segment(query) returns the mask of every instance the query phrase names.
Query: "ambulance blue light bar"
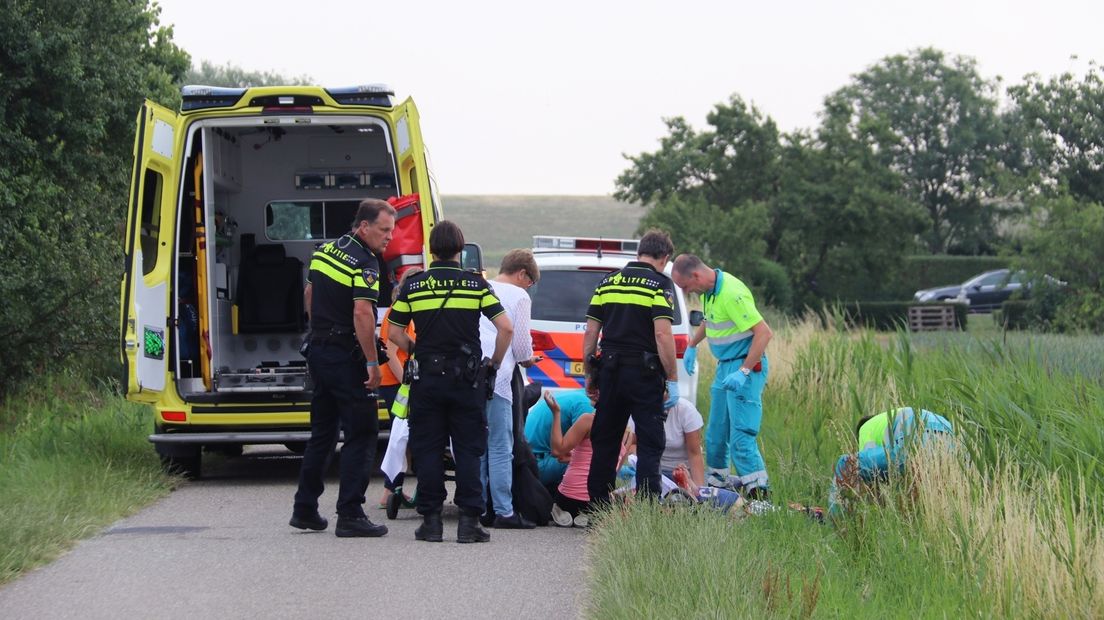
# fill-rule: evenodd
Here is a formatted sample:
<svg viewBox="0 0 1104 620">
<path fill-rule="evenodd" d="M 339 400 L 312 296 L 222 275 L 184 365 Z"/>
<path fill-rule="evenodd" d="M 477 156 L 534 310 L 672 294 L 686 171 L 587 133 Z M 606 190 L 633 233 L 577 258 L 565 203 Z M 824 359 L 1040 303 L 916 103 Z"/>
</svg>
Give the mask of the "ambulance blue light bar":
<svg viewBox="0 0 1104 620">
<path fill-rule="evenodd" d="M 327 88 L 326 91 L 337 103 L 347 105 L 363 105 L 385 107 L 394 107 L 393 97 L 395 93 L 392 88 L 385 84 L 376 83 L 349 87 Z"/>
<path fill-rule="evenodd" d="M 639 245 L 639 240 L 574 237 L 558 236 L 533 236 L 533 250 L 540 252 L 573 251 L 594 251 L 598 253 L 609 252 L 636 255 Z"/>
<path fill-rule="evenodd" d="M 247 90 L 246 88 L 237 88 L 217 87 L 198 85 L 188 85 L 181 88 L 182 99 L 181 108 L 182 112 L 202 109 L 224 107 L 232 107 L 237 104 Z"/>
</svg>

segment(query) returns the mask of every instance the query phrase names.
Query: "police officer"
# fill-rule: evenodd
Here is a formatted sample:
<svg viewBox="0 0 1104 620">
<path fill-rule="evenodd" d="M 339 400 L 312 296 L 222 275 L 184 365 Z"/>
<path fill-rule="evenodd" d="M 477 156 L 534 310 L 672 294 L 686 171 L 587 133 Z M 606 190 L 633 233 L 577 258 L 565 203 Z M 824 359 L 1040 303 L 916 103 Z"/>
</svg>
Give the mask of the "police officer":
<svg viewBox="0 0 1104 620">
<path fill-rule="evenodd" d="M 710 413 L 705 435 L 707 475 L 709 483 L 716 486 L 727 486 L 730 456 L 738 475 L 738 482 L 747 497 L 766 500 L 768 493 L 768 476 L 756 440 L 762 421 L 762 394 L 769 371 L 765 350 L 773 334 L 757 309 L 751 292 L 745 284 L 733 275 L 707 266 L 696 255 L 684 254 L 675 259 L 672 272 L 674 280 L 684 291 L 702 294 L 705 320 L 691 337 L 684 361 L 688 373 L 693 374 L 698 344 L 706 338 L 718 363 L 711 391 Z"/>
<path fill-rule="evenodd" d="M 461 269 L 459 260 L 465 241 L 458 225 L 446 220 L 435 224 L 430 235 L 430 251 L 434 260 L 426 271 L 410 278 L 400 291 L 387 320 L 397 328 L 389 328 L 389 339 L 412 356 L 404 381 L 412 381 L 409 400 L 410 451 L 417 476 L 417 509 L 424 519 L 414 534 L 417 540 L 432 542 L 443 541 L 441 510 L 445 498 L 443 454 L 451 436 L 455 465 L 456 492 L 454 500 L 460 511 L 456 540 L 461 543 L 487 542 L 491 536 L 478 522 L 485 508 L 480 480 L 480 459 L 487 447 L 487 431 L 484 410 L 494 384 L 494 375 L 510 343 L 513 330 L 507 314 L 483 277 Z M 479 315 L 486 316 L 498 330 L 493 353 L 480 351 Z M 416 347 L 404 330 L 412 319 L 417 331 Z M 412 376 L 417 365 L 416 380 Z"/>
<path fill-rule="evenodd" d="M 638 444 L 637 487 L 643 494 L 658 494 L 660 490 L 660 461 L 665 445 L 664 423 L 665 409 L 674 405 L 679 399 L 675 347 L 672 332 L 674 313 L 674 286 L 663 271 L 674 249 L 668 233 L 651 229 L 640 239 L 636 261 L 605 277 L 596 288 L 588 310 L 583 347 L 587 371 L 586 389 L 589 394 L 597 393 L 596 411 L 591 432 L 593 454 L 588 476 L 588 491 L 592 505 L 606 503 L 614 481 L 621 442 L 630 414 L 634 419 Z"/>
<path fill-rule="evenodd" d="M 373 253 L 381 253 L 390 241 L 395 223 L 395 210 L 383 200 L 367 199 L 360 203 L 350 232 L 336 240 L 322 245 L 312 257 L 305 294 L 311 329 L 308 357 L 308 366 L 315 385 L 311 405 L 311 436 L 304 453 L 290 526 L 301 529 L 324 530 L 328 521 L 318 513 L 318 498 L 322 494 L 324 470 L 337 442 L 339 429 L 344 429 L 345 435 L 340 462 L 340 483 L 337 504 L 338 519 L 335 534 L 340 537 L 378 537 L 387 534 L 386 526 L 374 524 L 368 519 L 362 507 L 368 482 L 368 464 L 373 457 L 378 435 L 375 389 L 380 383 L 379 361 L 375 331 L 379 284 L 379 266 Z"/>
</svg>

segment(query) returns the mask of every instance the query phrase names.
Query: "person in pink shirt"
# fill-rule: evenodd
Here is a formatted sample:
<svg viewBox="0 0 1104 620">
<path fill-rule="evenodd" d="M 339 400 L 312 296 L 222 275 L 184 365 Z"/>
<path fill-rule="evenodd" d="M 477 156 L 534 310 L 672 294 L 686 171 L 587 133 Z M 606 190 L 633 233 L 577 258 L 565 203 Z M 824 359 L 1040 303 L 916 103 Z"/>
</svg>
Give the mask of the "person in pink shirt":
<svg viewBox="0 0 1104 620">
<path fill-rule="evenodd" d="M 553 495 L 554 502 L 551 513 L 553 524 L 563 527 L 579 526 L 584 528 L 589 522 L 587 514 L 590 504 L 590 500 L 587 484 L 592 454 L 590 432 L 594 417 L 594 413 L 587 413 L 580 416 L 564 435 L 560 425 L 560 408 L 550 391 L 544 391 L 544 399 L 552 413 L 550 444 L 552 455 L 561 461 L 568 461 L 568 466 L 560 483 Z M 591 395 L 592 402 L 595 396 Z"/>
</svg>

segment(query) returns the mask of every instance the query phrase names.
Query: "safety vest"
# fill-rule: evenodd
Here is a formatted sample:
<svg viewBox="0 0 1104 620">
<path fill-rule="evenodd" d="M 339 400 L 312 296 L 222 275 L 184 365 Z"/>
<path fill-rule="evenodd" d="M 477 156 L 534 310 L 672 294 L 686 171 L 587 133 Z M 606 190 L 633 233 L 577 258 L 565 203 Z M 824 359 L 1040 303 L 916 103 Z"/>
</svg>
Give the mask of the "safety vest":
<svg viewBox="0 0 1104 620">
<path fill-rule="evenodd" d="M 401 383 L 398 389 L 390 410 L 391 414 L 398 418 L 403 419 L 407 418 L 409 407 L 409 402 L 410 384 L 406 383 Z"/>
<path fill-rule="evenodd" d="M 712 354 L 719 360 L 730 360 L 747 354 L 752 338 L 751 327 L 762 321 L 762 317 L 756 308 L 752 294 L 746 285 L 734 276 L 716 269 L 717 280 L 714 290 L 703 295 L 703 306 L 705 317 L 705 332 Z"/>
</svg>

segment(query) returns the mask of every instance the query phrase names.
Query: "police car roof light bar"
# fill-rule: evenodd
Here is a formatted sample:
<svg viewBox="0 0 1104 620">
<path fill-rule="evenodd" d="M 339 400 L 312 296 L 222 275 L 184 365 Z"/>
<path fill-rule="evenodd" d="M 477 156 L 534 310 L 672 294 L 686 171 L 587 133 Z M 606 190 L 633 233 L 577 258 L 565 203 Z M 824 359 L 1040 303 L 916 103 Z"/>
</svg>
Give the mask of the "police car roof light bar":
<svg viewBox="0 0 1104 620">
<path fill-rule="evenodd" d="M 592 250 L 597 252 L 599 256 L 604 252 L 635 255 L 638 249 L 639 241 L 630 239 L 613 239 L 538 235 L 533 237 L 534 241 L 533 246 L 534 250 L 547 252 L 569 250 L 581 251 Z"/>
</svg>

